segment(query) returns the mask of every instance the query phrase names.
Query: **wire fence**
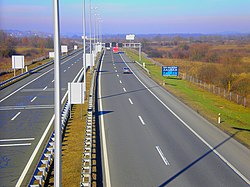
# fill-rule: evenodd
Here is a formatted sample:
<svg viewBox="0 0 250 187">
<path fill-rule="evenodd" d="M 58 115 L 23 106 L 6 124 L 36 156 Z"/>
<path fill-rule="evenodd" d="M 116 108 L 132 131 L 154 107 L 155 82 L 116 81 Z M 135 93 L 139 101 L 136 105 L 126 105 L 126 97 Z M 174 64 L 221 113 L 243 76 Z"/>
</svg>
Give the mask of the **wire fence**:
<svg viewBox="0 0 250 187">
<path fill-rule="evenodd" d="M 209 92 L 222 97 L 228 100 L 236 103 L 245 107 L 249 107 L 250 109 L 250 98 L 245 97 L 233 92 L 229 92 L 225 89 L 212 84 L 209 84 L 204 81 L 198 79 L 192 76 L 187 75 L 186 77 L 185 74 L 181 74 L 182 78 L 185 79 L 199 87 Z"/>
</svg>

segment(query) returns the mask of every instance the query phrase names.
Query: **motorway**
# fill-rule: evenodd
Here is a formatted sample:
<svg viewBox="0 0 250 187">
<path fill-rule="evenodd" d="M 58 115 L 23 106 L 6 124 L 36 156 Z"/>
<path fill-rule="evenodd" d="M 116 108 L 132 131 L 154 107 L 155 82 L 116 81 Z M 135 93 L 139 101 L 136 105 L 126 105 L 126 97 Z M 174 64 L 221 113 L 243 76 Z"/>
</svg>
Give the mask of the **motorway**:
<svg viewBox="0 0 250 187">
<path fill-rule="evenodd" d="M 153 81 L 123 54 L 114 54 L 110 51 L 106 51 L 99 72 L 98 86 L 99 116 L 102 146 L 103 174 L 103 185 L 107 187 L 111 186 L 115 187 L 140 186 L 146 187 L 153 186 L 210 186 L 225 186 L 240 187 L 249 186 L 250 172 L 250 151 L 232 138 L 218 129 L 194 111 L 181 102 Z M 123 74 L 122 68 L 128 66 L 134 72 L 131 74 Z"/>
<path fill-rule="evenodd" d="M 35 154 L 35 149 L 41 139 L 52 132 L 53 124 L 54 106 L 54 69 L 52 65 L 27 77 L 0 91 L 0 186 L 10 187 L 23 185 L 21 186 L 27 186 L 32 173 L 32 167 L 28 163 L 32 154 Z M 82 52 L 77 52 L 77 53 L 70 55 L 61 61 L 61 100 L 66 94 L 68 86 L 68 82 L 71 82 L 82 68 Z M 30 168 L 26 174 L 24 171 L 25 167 Z M 36 159 L 40 156 L 38 152 Z"/>
</svg>

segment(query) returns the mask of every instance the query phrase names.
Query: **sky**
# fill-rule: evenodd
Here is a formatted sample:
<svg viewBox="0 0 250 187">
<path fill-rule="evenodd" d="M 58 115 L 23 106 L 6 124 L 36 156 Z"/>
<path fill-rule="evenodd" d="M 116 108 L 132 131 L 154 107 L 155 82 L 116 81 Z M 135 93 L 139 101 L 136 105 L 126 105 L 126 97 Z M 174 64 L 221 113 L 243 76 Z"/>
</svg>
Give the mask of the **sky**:
<svg viewBox="0 0 250 187">
<path fill-rule="evenodd" d="M 96 17 L 101 20 L 99 30 L 104 34 L 158 34 L 181 33 L 195 33 L 212 34 L 228 32 L 250 33 L 250 0 L 91 0 L 92 8 L 98 7 L 92 10 L 92 24 Z M 0 0 L 0 29 L 11 29 L 25 31 L 39 31 L 53 33 L 53 0 Z M 78 34 L 82 33 L 83 23 L 82 19 L 83 9 L 83 0 L 59 0 L 60 8 L 60 26 L 62 34 Z M 89 32 L 89 10 L 90 0 L 85 0 L 86 12 L 87 32 Z M 94 29 L 94 23 L 91 29 Z"/>
</svg>

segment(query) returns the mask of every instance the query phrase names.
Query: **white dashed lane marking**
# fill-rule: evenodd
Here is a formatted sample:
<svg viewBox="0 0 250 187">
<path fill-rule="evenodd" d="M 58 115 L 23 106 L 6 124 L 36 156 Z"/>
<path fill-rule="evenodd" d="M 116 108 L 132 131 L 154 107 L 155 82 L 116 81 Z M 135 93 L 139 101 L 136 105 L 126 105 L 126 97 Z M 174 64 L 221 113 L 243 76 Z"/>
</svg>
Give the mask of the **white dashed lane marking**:
<svg viewBox="0 0 250 187">
<path fill-rule="evenodd" d="M 22 112 L 18 112 L 11 120 L 12 121 L 14 121 L 21 113 Z"/>
</svg>

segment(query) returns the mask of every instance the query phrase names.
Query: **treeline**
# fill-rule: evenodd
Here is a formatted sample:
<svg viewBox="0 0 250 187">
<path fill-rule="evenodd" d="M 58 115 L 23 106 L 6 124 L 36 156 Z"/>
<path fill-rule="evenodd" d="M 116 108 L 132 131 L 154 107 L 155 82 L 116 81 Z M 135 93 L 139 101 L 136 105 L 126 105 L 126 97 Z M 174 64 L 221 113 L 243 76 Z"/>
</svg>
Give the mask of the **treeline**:
<svg viewBox="0 0 250 187">
<path fill-rule="evenodd" d="M 224 88 L 229 91 L 234 91 L 243 96 L 247 96 L 250 95 L 250 40 L 239 37 L 238 40 L 234 39 L 235 40 L 204 40 L 204 42 L 193 40 L 187 40 L 175 39 L 156 42 L 156 39 L 152 41 L 146 40 L 143 44 L 143 51 L 148 54 L 149 57 L 157 59 L 163 62 L 166 58 L 168 63 L 172 58 L 172 65 L 174 61 L 179 62 L 175 65 L 181 66 L 181 71 L 197 78 L 207 83 L 216 85 Z"/>
<path fill-rule="evenodd" d="M 45 48 L 52 49 L 53 47 L 53 40 L 51 37 L 43 38 L 38 36 L 26 37 L 19 38 L 9 35 L 2 31 L 0 31 L 0 42 L 1 46 L 0 51 L 0 58 L 8 58 L 17 53 L 17 48 L 20 47 L 25 47 L 29 48 L 30 51 L 26 51 L 26 54 L 23 55 L 27 56 L 31 56 L 33 52 L 34 53 L 37 54 L 41 52 L 42 53 L 43 53 Z M 36 50 L 33 49 L 36 48 Z"/>
</svg>

